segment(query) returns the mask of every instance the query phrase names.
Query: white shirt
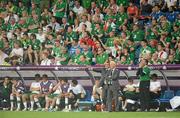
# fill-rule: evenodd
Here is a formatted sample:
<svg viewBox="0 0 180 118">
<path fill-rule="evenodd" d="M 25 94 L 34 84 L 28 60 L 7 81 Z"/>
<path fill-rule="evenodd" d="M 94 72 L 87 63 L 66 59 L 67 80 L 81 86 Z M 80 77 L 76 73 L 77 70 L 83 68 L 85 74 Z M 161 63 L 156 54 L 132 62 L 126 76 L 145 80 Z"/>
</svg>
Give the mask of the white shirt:
<svg viewBox="0 0 180 118">
<path fill-rule="evenodd" d="M 48 25 L 46 25 L 48 26 L 46 27 L 51 26 L 53 30 L 58 31 L 59 31 L 60 27 L 60 24 L 56 22 L 57 23 L 52 23 L 52 22 Z"/>
<path fill-rule="evenodd" d="M 83 7 L 81 6 L 78 8 L 75 6 L 73 9 L 74 12 L 78 14 L 78 15 L 83 13 Z"/>
<path fill-rule="evenodd" d="M 40 41 L 42 44 L 45 40 L 45 34 L 44 33 L 42 34 L 38 34 L 40 33 L 36 34 L 37 39 L 40 40 Z"/>
<path fill-rule="evenodd" d="M 82 31 L 82 27 L 84 23 L 87 27 L 87 31 L 91 32 L 91 23 L 88 21 L 84 22 L 81 22 L 79 25 L 79 30 Z"/>
<path fill-rule="evenodd" d="M 49 59 L 45 59 L 41 61 L 41 65 L 51 65 L 51 61 Z"/>
<path fill-rule="evenodd" d="M 175 2 L 177 2 L 177 0 L 165 0 L 165 1 L 167 4 L 168 8 L 172 6 L 175 6 Z"/>
<path fill-rule="evenodd" d="M 41 87 L 40 82 L 32 82 L 30 88 L 39 89 L 39 92 L 38 90 L 34 91 L 31 92 L 34 93 L 39 94 L 40 92 Z"/>
<path fill-rule="evenodd" d="M 86 93 L 83 87 L 81 86 L 83 85 L 78 84 L 78 86 L 77 84 L 74 88 L 71 84 L 68 90 L 69 93 L 71 89 L 75 95 L 76 93 L 76 95 L 80 93 L 82 93 L 86 94 Z"/>
<path fill-rule="evenodd" d="M 2 65 L 4 61 L 4 59 L 8 57 L 8 55 L 3 52 L 0 51 L 0 65 Z"/>
<path fill-rule="evenodd" d="M 163 51 L 160 51 L 158 54 L 158 58 L 162 60 L 163 60 L 167 59 L 168 55 L 167 52 Z"/>
<path fill-rule="evenodd" d="M 6 24 L 7 23 L 9 22 L 7 21 L 11 20 L 9 19 L 13 17 L 15 20 L 16 23 L 17 21 L 18 23 L 19 19 L 18 15 L 14 14 L 10 17 L 11 16 L 8 16 L 4 18 Z"/>
<path fill-rule="evenodd" d="M 13 48 L 12 53 L 11 51 L 11 56 L 13 56 L 17 55 L 23 57 L 23 48 L 17 48 L 19 49 Z"/>
<path fill-rule="evenodd" d="M 161 88 L 161 83 L 158 81 L 151 81 L 150 84 L 150 91 L 153 91 L 159 88 Z"/>
</svg>

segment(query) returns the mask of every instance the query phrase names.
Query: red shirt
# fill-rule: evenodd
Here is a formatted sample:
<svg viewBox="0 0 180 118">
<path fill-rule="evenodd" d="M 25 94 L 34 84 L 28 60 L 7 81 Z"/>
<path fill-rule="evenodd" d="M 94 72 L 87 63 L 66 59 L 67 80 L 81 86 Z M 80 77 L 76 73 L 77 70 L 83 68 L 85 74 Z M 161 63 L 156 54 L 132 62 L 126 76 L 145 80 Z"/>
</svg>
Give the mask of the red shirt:
<svg viewBox="0 0 180 118">
<path fill-rule="evenodd" d="M 135 6 L 131 6 L 133 7 L 128 7 L 127 11 L 129 15 L 133 15 L 137 16 L 138 14 L 138 8 Z"/>
<path fill-rule="evenodd" d="M 83 37 L 85 38 L 81 38 L 79 42 L 81 43 L 79 44 L 84 43 L 85 43 L 90 46 L 95 48 L 96 46 L 94 41 L 89 37 Z"/>
</svg>

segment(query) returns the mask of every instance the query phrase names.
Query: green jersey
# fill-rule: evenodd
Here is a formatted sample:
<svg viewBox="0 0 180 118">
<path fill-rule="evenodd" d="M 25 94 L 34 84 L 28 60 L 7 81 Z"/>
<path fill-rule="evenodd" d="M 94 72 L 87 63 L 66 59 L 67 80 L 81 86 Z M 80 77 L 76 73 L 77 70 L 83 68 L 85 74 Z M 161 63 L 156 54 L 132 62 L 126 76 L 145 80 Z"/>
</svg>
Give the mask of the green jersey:
<svg viewBox="0 0 180 118">
<path fill-rule="evenodd" d="M 63 18 L 65 14 L 64 13 L 66 12 L 62 11 L 58 11 L 58 10 L 63 9 L 65 10 L 66 4 L 65 2 L 59 3 L 58 1 L 56 4 L 56 8 L 57 12 L 56 10 L 55 16 L 58 17 Z"/>
<path fill-rule="evenodd" d="M 132 39 L 136 42 L 137 41 L 142 41 L 144 38 L 145 34 L 143 30 L 136 30 L 138 31 L 133 31 L 131 35 Z"/>
<path fill-rule="evenodd" d="M 116 22 L 117 27 L 121 26 L 124 22 L 126 18 L 127 20 L 128 18 L 128 17 L 127 13 L 119 13 L 116 17 L 117 21 Z"/>
<path fill-rule="evenodd" d="M 0 41 L 0 49 L 3 49 L 4 47 L 4 43 L 2 39 Z"/>
<path fill-rule="evenodd" d="M 91 6 L 91 1 L 93 0 L 82 0 L 82 4 L 83 8 L 89 9 Z"/>
<path fill-rule="evenodd" d="M 74 32 L 68 33 L 66 33 L 66 39 L 68 39 L 68 41 L 72 41 L 78 39 L 76 32 L 72 31 Z"/>
<path fill-rule="evenodd" d="M 96 59 L 96 63 L 99 64 L 104 64 L 105 62 L 108 58 L 108 54 L 105 52 L 101 55 L 97 55 Z"/>
<path fill-rule="evenodd" d="M 14 25 L 10 24 L 7 25 L 7 31 L 16 30 L 16 29 L 20 27 L 19 26 L 16 22 Z"/>
<path fill-rule="evenodd" d="M 32 41 L 32 49 L 35 50 L 40 50 L 41 44 L 40 40 L 36 39 Z"/>
<path fill-rule="evenodd" d="M 144 74 L 140 75 L 140 81 L 149 81 L 150 79 L 150 71 L 151 71 L 149 67 L 147 66 L 143 67 L 142 70 L 143 73 Z"/>
<path fill-rule="evenodd" d="M 28 39 L 24 39 L 22 40 L 21 41 L 22 45 L 24 49 L 27 49 L 29 45 L 32 45 L 32 40 Z"/>
<path fill-rule="evenodd" d="M 177 48 L 175 55 L 175 61 L 176 63 L 180 63 L 180 50 Z"/>
<path fill-rule="evenodd" d="M 34 25 L 39 25 L 39 20 L 36 20 L 32 18 L 29 18 L 27 24 L 29 25 L 27 26 Z M 29 33 L 38 33 L 38 27 L 33 28 L 35 29 L 31 29 L 30 28 Z"/>
<path fill-rule="evenodd" d="M 120 6 L 120 5 L 123 6 L 128 6 L 129 4 L 129 0 L 116 0 L 117 5 Z"/>
<path fill-rule="evenodd" d="M 110 38 L 108 38 L 105 44 L 107 47 L 113 47 L 114 45 L 114 37 Z"/>
<path fill-rule="evenodd" d="M 66 58 L 66 60 L 65 61 L 61 61 L 61 63 L 60 61 L 61 65 L 67 65 L 69 61 L 70 57 L 69 53 L 66 53 L 61 55 L 62 58 Z"/>
<path fill-rule="evenodd" d="M 52 50 L 53 51 L 53 55 L 56 57 L 61 57 L 61 53 L 62 53 L 61 51 L 61 47 L 58 47 L 54 46 Z"/>
<path fill-rule="evenodd" d="M 73 63 L 77 63 L 77 65 L 80 61 L 80 58 L 83 54 L 80 53 L 80 54 L 72 56 L 71 58 Z"/>
</svg>

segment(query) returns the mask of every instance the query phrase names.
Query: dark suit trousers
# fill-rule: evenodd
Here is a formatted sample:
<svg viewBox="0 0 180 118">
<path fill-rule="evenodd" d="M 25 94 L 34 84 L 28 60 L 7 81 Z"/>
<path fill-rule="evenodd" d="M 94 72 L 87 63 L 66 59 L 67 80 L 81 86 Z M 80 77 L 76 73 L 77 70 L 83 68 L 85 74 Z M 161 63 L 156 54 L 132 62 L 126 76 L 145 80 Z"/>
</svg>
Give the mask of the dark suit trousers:
<svg viewBox="0 0 180 118">
<path fill-rule="evenodd" d="M 103 104 L 107 106 L 107 98 L 108 86 L 107 85 L 103 85 L 102 92 L 102 96 Z"/>
<path fill-rule="evenodd" d="M 150 88 L 150 81 L 140 81 L 140 87 L 139 85 L 140 93 L 140 99 L 141 109 L 142 111 L 149 110 L 150 95 L 149 86 Z"/>
<path fill-rule="evenodd" d="M 119 111 L 119 106 L 118 93 L 118 88 L 117 90 L 114 86 L 110 85 L 108 86 L 107 99 L 107 110 L 111 112 L 112 110 L 112 101 L 114 98 L 115 102 L 115 111 Z"/>
</svg>

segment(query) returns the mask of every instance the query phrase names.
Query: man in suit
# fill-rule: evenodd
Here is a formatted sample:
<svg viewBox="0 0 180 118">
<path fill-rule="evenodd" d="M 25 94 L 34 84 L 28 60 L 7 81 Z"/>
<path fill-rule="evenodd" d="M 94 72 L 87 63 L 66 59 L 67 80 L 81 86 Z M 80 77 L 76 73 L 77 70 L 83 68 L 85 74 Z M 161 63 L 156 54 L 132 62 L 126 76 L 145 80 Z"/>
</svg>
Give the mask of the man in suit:
<svg viewBox="0 0 180 118">
<path fill-rule="evenodd" d="M 106 72 L 107 76 L 106 74 L 107 78 L 106 83 L 108 87 L 107 94 L 107 109 L 110 113 L 112 110 L 112 99 L 116 100 L 115 101 L 115 110 L 116 112 L 119 111 L 119 107 L 118 94 L 119 88 L 120 86 L 118 80 L 120 71 L 117 69 L 116 68 L 116 63 L 114 61 L 110 61 L 110 69 L 109 67 L 107 74 Z"/>
</svg>

